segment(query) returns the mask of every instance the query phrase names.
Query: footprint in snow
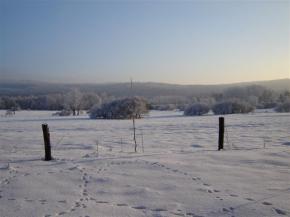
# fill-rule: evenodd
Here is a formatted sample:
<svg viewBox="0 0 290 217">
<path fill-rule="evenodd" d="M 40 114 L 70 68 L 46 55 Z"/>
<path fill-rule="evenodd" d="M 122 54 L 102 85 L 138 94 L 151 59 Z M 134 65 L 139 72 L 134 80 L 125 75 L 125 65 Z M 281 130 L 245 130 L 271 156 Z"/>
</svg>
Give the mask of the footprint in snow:
<svg viewBox="0 0 290 217">
<path fill-rule="evenodd" d="M 164 212 L 169 210 L 161 208 L 157 208 L 155 209 L 151 209 L 151 211 L 158 212 Z"/>
<path fill-rule="evenodd" d="M 104 201 L 96 201 L 96 203 L 103 204 L 108 204 L 110 202 Z"/>
<path fill-rule="evenodd" d="M 195 214 L 191 212 L 187 212 L 186 215 L 191 216 L 197 216 Z"/>
<path fill-rule="evenodd" d="M 287 215 L 287 212 L 283 210 L 276 208 L 274 208 L 274 210 L 277 214 L 282 215 Z"/>
<path fill-rule="evenodd" d="M 61 212 L 59 213 L 55 214 L 58 216 L 60 216 L 66 214 L 66 212 Z"/>
<path fill-rule="evenodd" d="M 209 189 L 201 188 L 196 189 L 201 192 L 209 193 L 208 190 Z"/>
<path fill-rule="evenodd" d="M 128 206 L 128 204 L 120 203 L 116 204 L 116 205 L 121 207 Z"/>
<path fill-rule="evenodd" d="M 272 205 L 272 203 L 266 201 L 261 204 L 265 205 Z"/>
<path fill-rule="evenodd" d="M 147 209 L 146 208 L 145 206 L 136 206 L 131 208 L 139 210 Z"/>
<path fill-rule="evenodd" d="M 80 202 L 75 202 L 75 206 L 73 207 L 80 207 L 80 205 L 81 207 Z"/>
<path fill-rule="evenodd" d="M 26 202 L 33 202 L 35 200 L 29 199 L 25 199 Z"/>
<path fill-rule="evenodd" d="M 225 212 L 230 212 L 230 210 L 226 208 L 223 208 L 222 211 Z"/>
<path fill-rule="evenodd" d="M 174 212 L 169 212 L 172 214 L 176 216 L 186 216 L 182 213 Z"/>
<path fill-rule="evenodd" d="M 41 199 L 42 200 L 38 200 L 42 205 L 46 204 L 47 200 Z"/>
<path fill-rule="evenodd" d="M 232 197 L 238 197 L 238 195 L 232 194 L 229 195 Z"/>
</svg>

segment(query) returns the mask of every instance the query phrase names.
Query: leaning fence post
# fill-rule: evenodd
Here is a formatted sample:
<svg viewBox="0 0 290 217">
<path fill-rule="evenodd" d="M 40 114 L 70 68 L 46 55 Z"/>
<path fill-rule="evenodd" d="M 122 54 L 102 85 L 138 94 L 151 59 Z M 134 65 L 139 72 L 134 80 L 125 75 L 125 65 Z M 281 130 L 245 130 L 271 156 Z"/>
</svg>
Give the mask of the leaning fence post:
<svg viewBox="0 0 290 217">
<path fill-rule="evenodd" d="M 224 144 L 224 117 L 219 117 L 219 135 L 218 146 L 218 150 L 224 149 L 223 148 Z"/>
<path fill-rule="evenodd" d="M 44 141 L 45 156 L 44 160 L 47 161 L 48 161 L 52 160 L 51 153 L 51 152 L 50 135 L 48 125 L 46 124 L 42 124 L 43 137 Z"/>
</svg>

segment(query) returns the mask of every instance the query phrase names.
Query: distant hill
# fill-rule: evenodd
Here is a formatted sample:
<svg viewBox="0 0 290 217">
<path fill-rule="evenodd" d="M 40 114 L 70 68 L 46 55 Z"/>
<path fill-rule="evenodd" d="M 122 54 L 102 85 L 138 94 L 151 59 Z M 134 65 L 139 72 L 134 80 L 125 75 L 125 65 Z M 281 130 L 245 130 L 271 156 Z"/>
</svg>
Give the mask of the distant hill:
<svg viewBox="0 0 290 217">
<path fill-rule="evenodd" d="M 290 90 L 290 79 L 278 79 L 280 80 L 263 81 L 252 82 L 255 84 L 260 85 L 273 90 L 277 91 Z"/>
<path fill-rule="evenodd" d="M 254 85 L 259 85 L 277 91 L 290 90 L 290 79 L 279 79 L 281 80 L 261 81 L 247 82 L 230 84 L 208 85 L 182 85 L 161 83 L 147 82 L 144 83 L 140 82 L 133 83 L 133 94 L 146 97 L 163 96 L 189 96 L 200 95 L 198 96 L 207 95 L 213 93 L 219 93 L 227 88 L 232 87 Z M 105 93 L 119 97 L 131 95 L 130 83 L 119 83 L 97 84 L 63 84 L 39 82 L 0 82 L 0 95 L 7 95 L 11 96 L 22 95 L 41 95 L 51 93 L 64 93 L 69 91 L 72 89 L 77 88 L 85 92 Z"/>
</svg>

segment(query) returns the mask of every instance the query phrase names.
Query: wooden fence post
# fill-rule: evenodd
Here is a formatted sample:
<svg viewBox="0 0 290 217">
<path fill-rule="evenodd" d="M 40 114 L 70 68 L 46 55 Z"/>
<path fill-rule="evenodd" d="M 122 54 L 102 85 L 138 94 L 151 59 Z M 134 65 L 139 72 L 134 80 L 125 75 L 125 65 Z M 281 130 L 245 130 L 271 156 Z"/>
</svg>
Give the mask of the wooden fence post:
<svg viewBox="0 0 290 217">
<path fill-rule="evenodd" d="M 134 150 L 136 154 L 137 152 L 137 147 L 136 134 L 135 119 L 134 115 L 133 118 L 133 135 L 134 145 L 135 143 Z"/>
<path fill-rule="evenodd" d="M 142 153 L 144 153 L 144 147 L 143 134 L 143 130 L 141 128 L 141 135 L 142 149 Z"/>
<path fill-rule="evenodd" d="M 48 161 L 52 160 L 51 153 L 50 135 L 48 125 L 46 124 L 42 124 L 43 136 L 44 142 L 45 156 L 44 160 L 47 161 Z"/>
<path fill-rule="evenodd" d="M 219 134 L 218 147 L 219 152 L 222 148 L 223 150 L 224 144 L 224 117 L 219 117 Z"/>
</svg>

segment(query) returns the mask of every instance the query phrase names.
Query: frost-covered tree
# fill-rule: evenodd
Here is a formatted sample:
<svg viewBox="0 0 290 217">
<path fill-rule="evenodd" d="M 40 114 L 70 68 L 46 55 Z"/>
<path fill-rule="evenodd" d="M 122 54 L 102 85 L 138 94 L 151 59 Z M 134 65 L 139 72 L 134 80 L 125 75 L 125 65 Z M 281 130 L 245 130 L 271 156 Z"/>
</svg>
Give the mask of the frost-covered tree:
<svg viewBox="0 0 290 217">
<path fill-rule="evenodd" d="M 210 109 L 208 105 L 199 103 L 194 103 L 196 104 L 193 104 L 187 107 L 184 112 L 184 115 L 189 116 L 198 116 L 208 113 Z"/>
<path fill-rule="evenodd" d="M 276 112 L 290 112 L 290 100 L 288 101 L 287 101 L 283 103 L 278 105 L 275 109 Z"/>
<path fill-rule="evenodd" d="M 285 91 L 279 95 L 279 102 L 282 103 L 290 101 L 290 91 Z"/>
<path fill-rule="evenodd" d="M 277 101 L 279 97 L 278 94 L 271 90 L 265 89 L 262 94 L 263 95 L 259 96 L 259 106 L 257 107 L 262 108 L 273 108 L 277 106 Z"/>
<path fill-rule="evenodd" d="M 258 105 L 259 101 L 258 97 L 253 95 L 250 95 L 248 96 L 246 101 L 250 104 L 255 107 Z"/>
<path fill-rule="evenodd" d="M 123 119 L 140 118 L 143 116 L 141 115 L 148 113 L 148 104 L 146 100 L 140 97 L 135 97 L 131 98 L 127 98 L 115 100 L 109 103 L 106 103 L 100 106 L 94 106 L 90 111 L 90 118 L 95 119 L 101 118 L 106 119 Z"/>
<path fill-rule="evenodd" d="M 87 110 L 92 108 L 94 106 L 101 105 L 102 103 L 102 99 L 98 94 L 92 93 L 85 93 L 87 94 L 83 94 L 82 101 L 81 99 L 82 108 Z"/>
<path fill-rule="evenodd" d="M 212 109 L 215 115 L 216 114 L 229 114 L 244 113 L 248 113 L 253 111 L 254 109 L 254 107 L 249 104 L 250 103 L 234 99 L 236 100 L 230 100 L 215 104 Z"/>
<path fill-rule="evenodd" d="M 46 96 L 46 99 L 47 107 L 42 109 L 55 110 L 62 110 L 63 108 L 63 104 L 64 98 L 63 94 L 50 94 Z"/>
<path fill-rule="evenodd" d="M 76 114 L 77 115 L 79 115 L 79 113 L 82 108 L 82 96 L 83 96 L 81 92 L 77 89 L 74 89 L 67 94 L 66 93 L 64 105 L 65 110 L 70 109 L 75 117 Z"/>
<path fill-rule="evenodd" d="M 2 109 L 11 109 L 19 107 L 19 106 L 16 101 L 15 97 L 12 97 L 4 96 L 3 95 L 2 100 L 1 106 L 3 106 Z"/>
<path fill-rule="evenodd" d="M 3 109 L 4 107 L 4 102 L 0 96 L 0 109 Z"/>
<path fill-rule="evenodd" d="M 220 101 L 235 98 L 251 104 L 252 106 L 260 108 L 272 108 L 276 106 L 276 103 L 278 99 L 278 95 L 274 91 L 258 85 L 251 85 L 249 86 L 245 86 L 231 87 L 225 90 L 223 95 L 223 99 L 218 101 Z"/>
</svg>

